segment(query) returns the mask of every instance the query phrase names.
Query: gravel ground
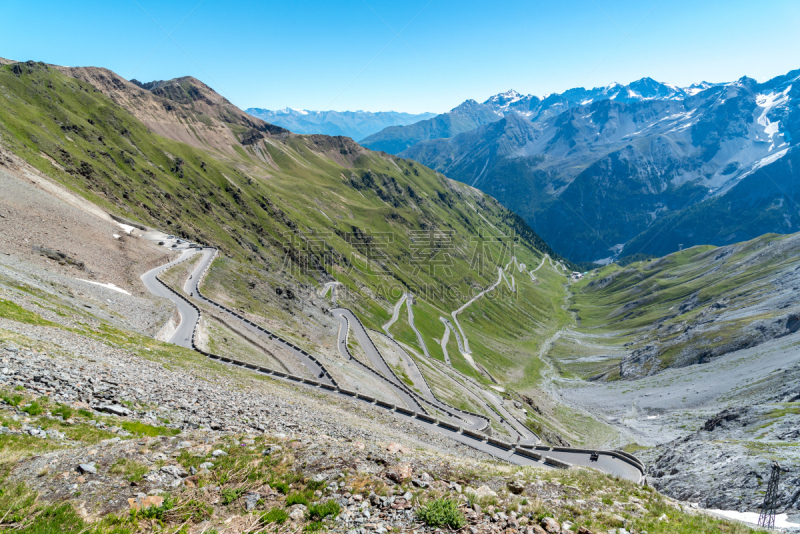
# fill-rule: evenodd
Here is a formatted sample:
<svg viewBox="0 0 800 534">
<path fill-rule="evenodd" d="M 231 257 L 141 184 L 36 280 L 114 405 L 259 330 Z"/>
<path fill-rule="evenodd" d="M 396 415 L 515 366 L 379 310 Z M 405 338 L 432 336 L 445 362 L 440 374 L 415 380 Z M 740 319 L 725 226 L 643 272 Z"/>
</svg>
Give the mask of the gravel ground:
<svg viewBox="0 0 800 534">
<path fill-rule="evenodd" d="M 145 240 L 130 236 L 101 209 L 45 177 L 19 159 L 0 149 L 0 249 L 2 253 L 55 272 L 67 278 L 79 278 L 106 283 L 112 283 L 136 295 L 145 296 L 147 292 L 139 280 L 139 275 L 150 268 L 150 264 L 164 263 L 165 251 Z M 55 260 L 35 251 L 34 246 L 65 254 L 73 263 Z"/>
<path fill-rule="evenodd" d="M 702 507 L 757 512 L 763 500 L 763 492 L 770 469 L 770 458 L 777 458 L 787 469 L 781 489 L 781 510 L 790 514 L 790 519 L 800 522 L 800 474 L 796 467 L 800 462 L 800 435 L 796 432 L 800 419 L 792 413 L 800 399 L 800 332 L 719 357 L 705 364 L 665 370 L 658 374 L 633 381 L 595 383 L 560 381 L 559 401 L 587 409 L 600 420 L 606 420 L 628 436 L 628 441 L 651 447 L 636 453 L 649 467 L 649 481 L 660 490 L 675 498 L 699 503 Z M 747 413 L 708 430 L 709 422 L 744 409 Z M 719 486 L 719 480 L 726 480 L 725 489 Z"/>
<path fill-rule="evenodd" d="M 97 327 L 106 322 L 120 328 L 153 337 L 173 313 L 173 307 L 170 302 L 155 298 L 149 293 L 142 296 L 136 294 L 128 295 L 112 289 L 82 281 L 72 277 L 70 273 L 63 273 L 40 267 L 34 262 L 0 254 L 0 297 L 10 300 L 27 309 L 35 311 L 48 320 L 73 328 L 79 328 L 82 323 Z"/>
<path fill-rule="evenodd" d="M 261 378 L 245 372 L 219 365 L 226 372 L 221 377 L 217 366 L 208 368 L 204 357 L 187 351 L 185 358 L 190 361 L 187 369 L 176 368 L 174 364 L 165 365 L 136 356 L 126 351 L 58 328 L 27 325 L 0 318 L 0 331 L 12 332 L 40 342 L 51 348 L 48 352 L 6 351 L 2 359 L 3 371 L 0 384 L 8 389 L 20 385 L 58 402 L 83 404 L 96 408 L 132 401 L 154 408 L 132 414 L 146 422 L 172 421 L 172 426 L 182 429 L 210 429 L 237 432 L 270 432 L 296 436 L 323 434 L 333 437 L 364 440 L 372 442 L 400 441 L 410 447 L 421 447 L 471 458 L 490 458 L 479 452 L 364 404 L 312 391 L 275 380 Z"/>
</svg>

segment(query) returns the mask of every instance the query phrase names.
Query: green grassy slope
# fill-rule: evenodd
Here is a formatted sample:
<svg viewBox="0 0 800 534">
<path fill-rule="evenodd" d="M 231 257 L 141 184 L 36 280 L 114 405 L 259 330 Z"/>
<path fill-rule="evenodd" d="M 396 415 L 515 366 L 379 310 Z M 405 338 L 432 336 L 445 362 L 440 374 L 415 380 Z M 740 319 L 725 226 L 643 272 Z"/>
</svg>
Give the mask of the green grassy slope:
<svg viewBox="0 0 800 534">
<path fill-rule="evenodd" d="M 640 349 L 657 354 L 656 371 L 665 367 L 702 362 L 732 350 L 756 344 L 768 337 L 758 337 L 758 330 L 775 330 L 775 335 L 783 335 L 787 325 L 781 330 L 774 326 L 798 310 L 786 286 L 797 264 L 797 236 L 767 235 L 750 241 L 720 248 L 709 246 L 695 247 L 657 259 L 633 263 L 624 267 L 613 264 L 600 269 L 573 286 L 570 307 L 579 321 L 578 332 L 591 336 L 591 342 L 574 343 L 567 339 L 553 353 L 556 359 L 571 360 L 599 352 L 623 354 Z M 583 377 L 607 373 L 608 379 L 618 376 L 619 358 L 609 357 L 604 367 L 595 360 L 565 366 Z"/>
<path fill-rule="evenodd" d="M 298 313 L 269 295 L 280 286 L 298 293 L 317 289 L 323 281 L 335 279 L 344 284 L 339 301 L 355 310 L 367 326 L 378 329 L 389 316 L 392 290 L 410 290 L 418 296 L 418 325 L 436 357 L 441 353 L 435 342 L 443 334 L 438 312 L 449 313 L 496 279 L 496 265 L 507 262 L 512 253 L 530 266 L 551 250 L 521 219 L 484 194 L 408 160 L 368 151 L 346 138 L 295 135 L 261 126 L 256 136 L 232 119 L 225 123 L 239 138 L 232 151 L 205 150 L 154 134 L 131 113 L 89 82 L 67 76 L 55 68 L 32 62 L 0 66 L 0 143 L 41 171 L 108 210 L 184 237 L 218 246 L 226 258 L 213 266 L 210 289 L 225 293 L 232 305 L 260 315 L 292 317 Z M 475 343 L 477 355 L 497 368 L 527 367 L 536 345 L 526 342 L 497 350 L 497 346 L 537 332 L 542 317 L 558 317 L 558 304 L 535 290 L 518 300 L 489 303 L 488 322 L 464 326 L 482 331 Z M 192 129 L 212 115 L 214 99 L 204 98 L 205 115 L 193 114 L 184 90 L 159 96 L 161 105 L 173 96 L 183 111 L 173 119 Z M 115 99 L 131 107 L 138 99 Z M 216 114 L 223 118 L 231 114 L 221 107 Z M 513 349 L 519 353 L 509 361 L 506 353 Z M 174 87 L 184 88 L 193 82 L 184 80 Z M 558 290 L 559 281 L 547 291 Z"/>
</svg>

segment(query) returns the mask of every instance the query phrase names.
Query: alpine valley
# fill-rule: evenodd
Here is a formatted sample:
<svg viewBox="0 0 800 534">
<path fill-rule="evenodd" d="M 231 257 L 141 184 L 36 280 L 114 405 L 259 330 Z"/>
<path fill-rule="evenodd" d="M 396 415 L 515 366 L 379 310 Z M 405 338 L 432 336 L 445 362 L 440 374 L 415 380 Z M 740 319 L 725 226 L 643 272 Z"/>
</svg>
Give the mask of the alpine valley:
<svg viewBox="0 0 800 534">
<path fill-rule="evenodd" d="M 750 80 L 676 88 L 645 79 L 626 86 L 573 90 L 541 99 L 509 92 L 438 115 L 244 111 L 194 76 L 147 82 L 126 79 L 107 69 L 0 59 L 0 530 L 25 534 L 196 534 L 277 532 L 535 534 L 745 534 L 761 510 L 774 461 L 783 466 L 771 507 L 787 525 L 800 523 L 800 251 L 796 144 L 799 123 L 797 71 L 762 84 Z M 580 261 L 620 259 L 582 267 Z"/>
</svg>

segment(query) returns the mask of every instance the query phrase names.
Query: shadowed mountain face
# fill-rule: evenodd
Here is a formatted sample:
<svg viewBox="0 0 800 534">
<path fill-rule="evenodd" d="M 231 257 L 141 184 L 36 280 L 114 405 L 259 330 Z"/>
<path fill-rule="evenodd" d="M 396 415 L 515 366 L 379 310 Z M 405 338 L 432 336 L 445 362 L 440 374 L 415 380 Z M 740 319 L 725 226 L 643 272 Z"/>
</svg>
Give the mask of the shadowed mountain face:
<svg viewBox="0 0 800 534">
<path fill-rule="evenodd" d="M 767 232 L 788 233 L 800 230 L 800 206 L 795 143 L 800 137 L 800 70 L 761 84 L 747 77 L 725 85 L 703 84 L 680 90 L 645 78 L 629 85 L 590 90 L 576 89 L 538 101 L 535 111 L 517 112 L 512 107 L 528 98 L 515 94 L 498 95 L 487 101 L 504 118 L 450 138 L 418 142 L 401 154 L 485 191 L 519 214 L 559 252 L 576 261 L 594 261 L 641 253 L 660 255 L 696 244 L 722 245 L 752 238 Z"/>
<path fill-rule="evenodd" d="M 358 141 L 387 127 L 407 125 L 435 117 L 434 113 L 411 114 L 391 111 L 385 112 L 345 111 L 322 111 L 300 110 L 288 108 L 277 110 L 271 110 L 259 108 L 247 108 L 246 113 L 299 134 L 320 134 L 336 136 L 346 136 Z"/>
</svg>

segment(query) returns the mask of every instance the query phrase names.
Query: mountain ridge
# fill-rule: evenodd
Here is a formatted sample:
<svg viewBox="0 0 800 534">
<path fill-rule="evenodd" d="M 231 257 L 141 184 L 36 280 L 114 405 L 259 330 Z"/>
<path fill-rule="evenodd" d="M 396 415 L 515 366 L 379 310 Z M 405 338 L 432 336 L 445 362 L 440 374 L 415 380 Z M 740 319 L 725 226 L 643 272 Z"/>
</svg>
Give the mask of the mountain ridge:
<svg viewBox="0 0 800 534">
<path fill-rule="evenodd" d="M 493 112 L 497 116 L 485 115 L 481 123 L 475 122 L 475 127 L 500 119 L 508 114 L 519 114 L 537 123 L 569 109 L 581 105 L 585 106 L 601 100 L 610 100 L 622 102 L 634 102 L 650 100 L 682 100 L 696 94 L 701 91 L 722 84 L 714 84 L 703 82 L 684 88 L 662 83 L 647 76 L 625 85 L 614 83 L 605 86 L 588 89 L 581 87 L 572 88 L 560 93 L 552 93 L 541 97 L 531 94 L 525 95 L 512 89 L 489 97 L 480 105 L 485 106 L 485 111 Z M 386 129 L 362 140 L 365 147 L 398 154 L 401 146 L 404 151 L 420 141 L 451 137 L 465 131 L 469 124 L 465 124 L 459 128 L 416 127 L 413 123 L 405 129 Z M 456 113 L 464 106 L 474 106 L 478 101 L 469 99 L 448 112 L 433 118 L 437 124 L 447 124 L 449 115 Z"/>
<path fill-rule="evenodd" d="M 235 156 L 234 145 L 241 144 L 244 140 L 270 136 L 288 135 L 289 131 L 250 116 L 243 112 L 202 82 L 190 76 L 186 76 L 164 81 L 152 82 L 149 89 L 137 81 L 129 81 L 110 70 L 96 67 L 73 67 L 51 66 L 64 74 L 91 84 L 118 104 L 127 109 L 153 132 L 198 148 L 209 149 L 229 157 Z"/>
<path fill-rule="evenodd" d="M 286 108 L 278 110 L 271 110 L 260 108 L 246 108 L 245 112 L 256 117 L 299 134 L 320 134 L 336 136 L 346 136 L 358 141 L 387 127 L 393 126 L 404 125 L 431 118 L 437 114 L 431 113 L 425 113 L 415 114 L 392 111 L 372 112 L 360 111 L 321 111 Z"/>
</svg>

